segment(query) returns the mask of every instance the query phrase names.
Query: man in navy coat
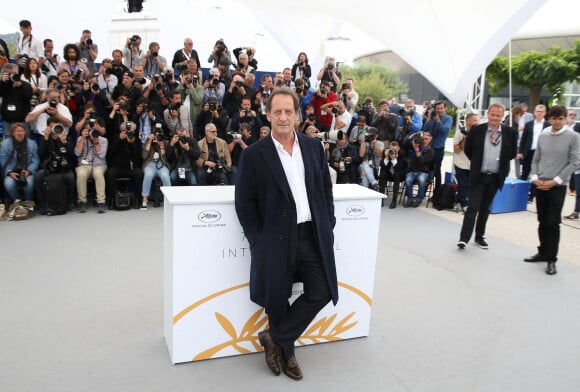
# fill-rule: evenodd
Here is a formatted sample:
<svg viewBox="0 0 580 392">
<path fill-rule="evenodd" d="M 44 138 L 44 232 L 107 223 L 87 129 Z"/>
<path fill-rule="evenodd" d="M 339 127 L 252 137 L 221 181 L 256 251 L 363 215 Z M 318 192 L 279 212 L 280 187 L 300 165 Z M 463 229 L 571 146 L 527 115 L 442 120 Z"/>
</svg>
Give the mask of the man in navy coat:
<svg viewBox="0 0 580 392">
<path fill-rule="evenodd" d="M 241 155 L 238 170 L 235 193 L 235 205 L 237 214 L 251 248 L 250 299 L 264 308 L 269 318 L 269 330 L 259 332 L 259 340 L 265 350 L 267 365 L 274 374 L 279 375 L 282 370 L 289 377 L 298 380 L 302 378 L 302 373 L 294 354 L 294 343 L 324 306 L 331 300 L 336 304 L 338 297 L 337 280 L 333 247 L 334 239 L 333 230 L 335 222 L 332 187 L 324 149 L 319 140 L 296 133 L 295 128 L 299 118 L 299 100 L 292 90 L 281 86 L 273 92 L 267 104 L 266 113 L 272 127 L 271 135 L 262 139 L 245 149 Z M 303 282 L 304 291 L 290 307 L 288 300 L 291 295 L 292 284 L 296 281 Z"/>
</svg>

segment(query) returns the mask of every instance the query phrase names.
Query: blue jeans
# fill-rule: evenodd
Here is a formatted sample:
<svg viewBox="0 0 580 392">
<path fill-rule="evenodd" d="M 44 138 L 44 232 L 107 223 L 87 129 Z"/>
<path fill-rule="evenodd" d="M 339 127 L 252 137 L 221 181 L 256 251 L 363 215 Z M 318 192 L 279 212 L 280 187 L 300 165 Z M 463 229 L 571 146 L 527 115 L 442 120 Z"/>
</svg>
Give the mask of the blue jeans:
<svg viewBox="0 0 580 392">
<path fill-rule="evenodd" d="M 406 195 L 408 200 L 413 200 L 413 187 L 414 183 L 418 183 L 418 192 L 416 200 L 421 201 L 425 196 L 426 187 L 429 177 L 429 173 L 419 172 L 408 172 L 405 182 L 406 190 Z"/>
<path fill-rule="evenodd" d="M 575 212 L 580 214 L 580 174 L 574 174 L 574 179 L 576 194 L 575 199 L 576 197 L 574 213 Z"/>
<path fill-rule="evenodd" d="M 184 186 L 182 185 L 190 186 L 197 185 L 197 179 L 194 170 L 185 170 L 185 178 L 179 178 L 178 172 L 177 168 L 171 170 L 170 174 L 171 186 Z"/>
<path fill-rule="evenodd" d="M 466 207 L 468 204 L 469 195 L 468 190 L 468 185 L 469 169 L 462 169 L 454 165 L 456 178 L 458 186 L 458 201 L 462 207 Z"/>
<path fill-rule="evenodd" d="M 4 176 L 4 185 L 6 192 L 11 200 L 21 199 L 19 200 L 32 200 L 33 196 L 34 182 L 35 176 L 32 174 L 26 177 L 27 185 L 23 187 L 24 195 L 20 195 L 17 186 L 17 182 L 12 178 L 8 176 Z M 21 198 L 24 197 L 24 199 Z"/>
<path fill-rule="evenodd" d="M 377 179 L 375 178 L 374 169 L 366 162 L 364 162 L 360 164 L 359 169 L 360 175 L 361 173 L 361 185 L 368 188 L 369 184 L 373 186 L 378 183 Z M 366 175 L 362 175 L 363 173 Z"/>
<path fill-rule="evenodd" d="M 159 162 L 155 162 L 151 161 L 144 169 L 144 175 L 142 191 L 142 197 L 149 197 L 152 182 L 155 177 L 159 177 L 161 179 L 163 186 L 171 186 L 171 182 L 168 167 Z M 156 167 L 160 164 L 160 168 Z"/>
</svg>

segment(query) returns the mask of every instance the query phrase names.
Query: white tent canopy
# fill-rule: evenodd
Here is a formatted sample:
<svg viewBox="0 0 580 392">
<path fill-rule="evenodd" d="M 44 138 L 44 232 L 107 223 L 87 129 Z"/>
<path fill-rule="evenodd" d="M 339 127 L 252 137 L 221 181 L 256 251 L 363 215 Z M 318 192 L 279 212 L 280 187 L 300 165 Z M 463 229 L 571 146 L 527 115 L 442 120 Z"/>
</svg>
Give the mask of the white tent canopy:
<svg viewBox="0 0 580 392">
<path fill-rule="evenodd" d="M 477 0 L 413 0 L 395 3 L 386 1 L 367 3 L 350 0 L 336 0 L 330 3 L 299 0 L 288 2 L 256 0 L 237 1 L 231 0 L 181 0 L 168 2 L 149 0 L 144 4 L 155 12 L 155 20 L 144 20 L 139 24 L 127 20 L 127 30 L 153 29 L 161 46 L 161 52 L 170 62 L 174 51 L 181 48 L 184 37 L 192 37 L 203 66 L 208 66 L 206 59 L 217 38 L 223 38 L 230 48 L 246 45 L 256 46 L 260 70 L 277 71 L 293 64 L 298 53 L 304 51 L 310 55 L 313 74 L 317 72 L 324 56 L 329 54 L 353 58 L 374 51 L 389 49 L 395 52 L 430 81 L 456 105 L 461 106 L 476 79 L 507 42 L 547 0 L 489 0 L 485 2 Z M 77 41 L 82 29 L 91 29 L 95 43 L 99 44 L 99 60 L 110 56 L 111 50 L 120 46 L 119 37 L 112 39 L 113 24 L 111 20 L 113 9 L 126 1 L 104 0 L 90 10 L 73 6 L 68 2 L 58 0 L 53 2 L 33 0 L 27 3 L 26 12 L 20 7 L 9 7 L 2 16 L 10 25 L 17 26 L 20 19 L 28 19 L 32 21 L 34 35 L 41 38 L 53 38 L 56 48 L 61 48 L 67 43 Z M 57 15 L 69 16 L 74 9 L 76 14 L 65 25 L 54 22 Z M 346 37 L 347 41 L 338 40 L 342 53 L 335 47 L 330 47 L 327 38 Z"/>
</svg>

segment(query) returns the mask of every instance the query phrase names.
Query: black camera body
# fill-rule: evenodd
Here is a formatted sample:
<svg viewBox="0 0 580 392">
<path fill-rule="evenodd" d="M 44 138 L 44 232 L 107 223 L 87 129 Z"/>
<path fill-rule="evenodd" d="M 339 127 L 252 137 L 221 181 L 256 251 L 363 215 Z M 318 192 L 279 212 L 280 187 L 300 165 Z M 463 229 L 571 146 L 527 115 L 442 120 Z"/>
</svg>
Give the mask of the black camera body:
<svg viewBox="0 0 580 392">
<path fill-rule="evenodd" d="M 54 99 L 51 99 L 49 102 L 49 106 L 53 108 L 56 108 L 58 104 L 58 101 Z"/>
<path fill-rule="evenodd" d="M 179 135 L 179 142 L 182 144 L 188 144 L 188 140 L 186 136 L 184 135 Z"/>
<path fill-rule="evenodd" d="M 97 138 L 101 135 L 99 135 L 99 131 L 95 129 L 91 129 L 90 132 L 90 136 L 93 138 Z"/>
<path fill-rule="evenodd" d="M 339 110 L 339 108 L 335 106 L 331 109 L 332 114 L 334 115 L 338 114 Z"/>
<path fill-rule="evenodd" d="M 243 82 L 238 80 L 238 81 L 235 82 L 236 87 L 243 87 L 244 85 L 244 83 Z"/>
<path fill-rule="evenodd" d="M 209 110 L 212 111 L 212 112 L 217 110 L 217 104 L 213 102 L 209 104 Z"/>
<path fill-rule="evenodd" d="M 422 132 L 418 132 L 413 134 L 412 133 L 411 139 L 412 143 L 420 145 L 423 142 L 424 138 L 423 134 Z"/>
<path fill-rule="evenodd" d="M 10 74 L 10 80 L 13 82 L 17 82 L 21 80 L 18 74 L 17 73 L 14 73 Z"/>
<path fill-rule="evenodd" d="M 412 116 L 414 115 L 414 111 L 412 109 L 408 109 L 403 107 L 403 108 L 400 109 L 399 114 L 402 116 Z"/>
</svg>

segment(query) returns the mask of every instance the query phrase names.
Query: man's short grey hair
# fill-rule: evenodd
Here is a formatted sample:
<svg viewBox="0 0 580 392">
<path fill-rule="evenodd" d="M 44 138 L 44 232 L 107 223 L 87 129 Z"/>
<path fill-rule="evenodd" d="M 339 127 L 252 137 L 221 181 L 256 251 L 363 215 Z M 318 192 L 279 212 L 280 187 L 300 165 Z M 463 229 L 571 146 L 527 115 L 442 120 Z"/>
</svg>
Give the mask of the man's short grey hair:
<svg viewBox="0 0 580 392">
<path fill-rule="evenodd" d="M 208 131 L 212 130 L 212 127 L 217 129 L 213 123 L 209 123 L 205 125 L 204 131 Z"/>
</svg>

